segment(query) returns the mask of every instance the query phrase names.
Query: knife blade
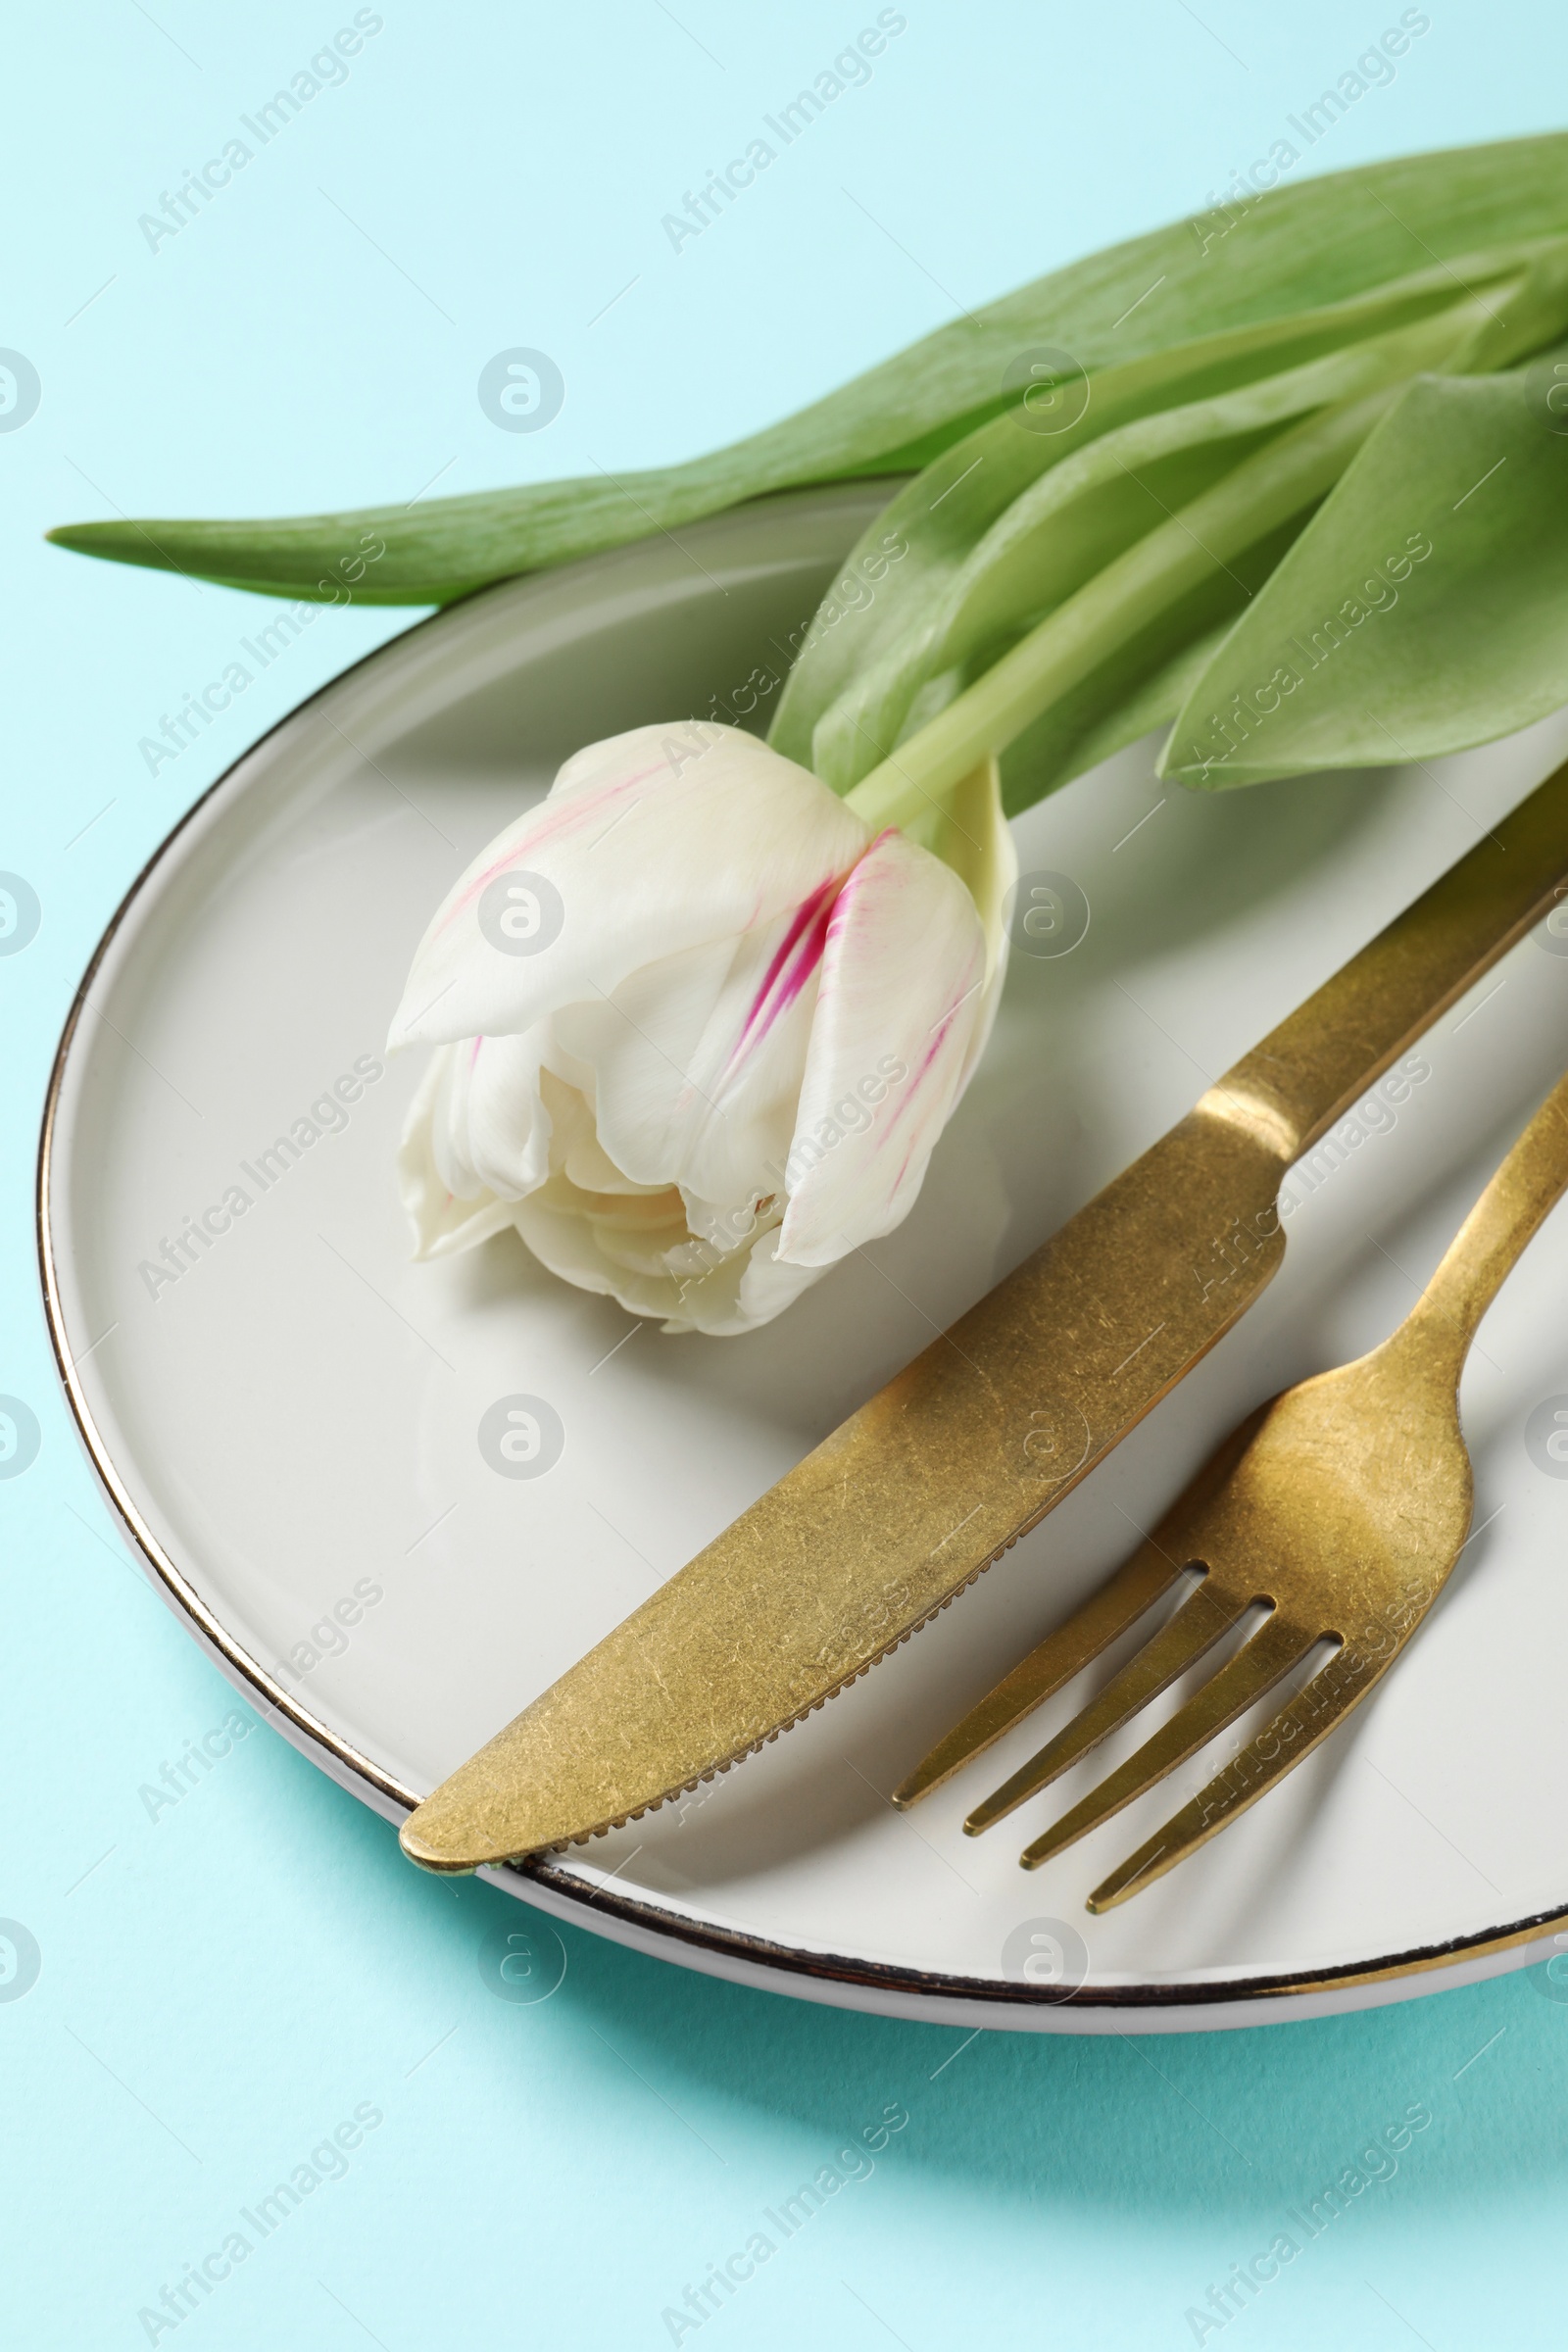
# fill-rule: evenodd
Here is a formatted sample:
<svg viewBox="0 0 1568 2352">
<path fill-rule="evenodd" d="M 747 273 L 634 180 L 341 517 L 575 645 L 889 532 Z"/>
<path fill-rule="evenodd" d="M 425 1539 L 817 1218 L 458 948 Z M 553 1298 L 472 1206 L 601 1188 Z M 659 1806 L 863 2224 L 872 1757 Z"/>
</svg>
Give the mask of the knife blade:
<svg viewBox="0 0 1568 2352">
<path fill-rule="evenodd" d="M 405 1852 L 428 1870 L 465 1871 L 605 1833 L 726 1769 L 820 1706 L 929 1621 L 1066 1495 L 1239 1319 L 1276 1272 L 1285 1250 L 1277 1199 L 1281 1179 L 1419 1035 L 1549 908 L 1568 876 L 1568 765 L 1563 766 L 1214 1085 L 1179 1122 L 425 1799 L 402 1828 Z"/>
</svg>

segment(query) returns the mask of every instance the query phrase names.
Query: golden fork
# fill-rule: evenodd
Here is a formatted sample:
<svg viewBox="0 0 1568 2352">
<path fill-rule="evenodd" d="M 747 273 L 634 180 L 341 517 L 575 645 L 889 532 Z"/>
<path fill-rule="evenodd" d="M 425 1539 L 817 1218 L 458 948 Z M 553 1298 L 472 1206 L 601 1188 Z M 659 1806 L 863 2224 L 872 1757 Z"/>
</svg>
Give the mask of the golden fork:
<svg viewBox="0 0 1568 2352">
<path fill-rule="evenodd" d="M 1474 1483 L 1456 1407 L 1459 1375 L 1482 1315 L 1568 1183 L 1568 1077 L 1547 1097 L 1484 1191 L 1407 1320 L 1370 1354 L 1285 1391 L 1233 1432 L 1140 1548 L 1075 1615 L 1039 1644 L 933 1750 L 893 1795 L 906 1808 L 943 1783 L 1066 1684 L 1194 1567 L 1202 1579 L 1168 1621 L 1059 1734 L 967 1817 L 965 1831 L 977 1836 L 1048 1786 L 1168 1687 L 1262 1603 L 1269 1613 L 1238 1650 L 1144 1745 L 1022 1852 L 1021 1865 L 1032 1870 L 1095 1829 L 1195 1755 L 1332 1638 L 1338 1649 L 1230 1763 L 1087 1898 L 1091 1912 L 1105 1911 L 1162 1876 L 1274 1787 L 1364 1698 L 1398 1656 L 1447 1578 L 1469 1534 Z"/>
</svg>

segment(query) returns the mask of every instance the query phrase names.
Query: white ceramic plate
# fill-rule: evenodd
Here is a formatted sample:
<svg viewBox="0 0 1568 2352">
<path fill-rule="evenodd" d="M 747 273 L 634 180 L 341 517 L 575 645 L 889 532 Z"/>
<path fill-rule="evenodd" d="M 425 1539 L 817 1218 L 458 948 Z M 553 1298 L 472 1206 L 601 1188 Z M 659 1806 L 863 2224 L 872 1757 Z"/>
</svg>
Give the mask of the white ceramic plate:
<svg viewBox="0 0 1568 2352">
<path fill-rule="evenodd" d="M 367 1802 L 398 1818 L 1185 1109 L 1201 1089 L 1546 773 L 1568 745 L 1563 719 L 1439 770 L 1307 780 L 1216 798 L 1164 789 L 1143 745 L 1032 812 L 1018 827 L 1021 865 L 1072 875 L 1093 908 L 1088 936 L 1064 957 L 1016 956 L 993 1046 L 906 1224 L 755 1336 L 671 1340 L 542 1273 L 511 1235 L 440 1267 L 413 1265 L 389 1165 L 419 1057 L 386 1066 L 380 1049 L 414 945 L 451 879 L 582 741 L 734 699 L 814 602 L 881 495 L 865 485 L 774 502 L 467 602 L 408 632 L 305 705 L 217 784 L 139 878 L 103 942 L 60 1049 L 41 1163 L 41 1243 L 53 1335 L 82 1436 L 139 1553 L 226 1671 L 300 1747 Z M 1526 1423 L 1567 1385 L 1568 1212 L 1555 1215 L 1484 1326 L 1463 1389 L 1481 1529 L 1407 1659 L 1374 1699 L 1276 1793 L 1172 1877 L 1101 1921 L 1082 1895 L 1215 1767 L 1214 1753 L 1036 1877 L 1015 1856 L 1054 1809 L 1046 1797 L 978 1843 L 960 1836 L 961 1813 L 1073 1710 L 1116 1655 L 910 1817 L 884 1795 L 944 1727 L 1116 1562 L 1226 1429 L 1270 1391 L 1370 1346 L 1403 1314 L 1497 1155 L 1568 1056 L 1568 956 L 1524 942 L 1421 1046 L 1419 1064 L 1293 1194 L 1286 1271 L 1242 1326 L 1054 1517 L 912 1645 L 756 1760 L 623 1834 L 495 1878 L 554 1913 L 688 1965 L 813 1998 L 962 2024 L 1089 2031 L 1237 2024 L 1395 1998 L 1539 1958 L 1568 1906 L 1568 1582 L 1562 1572 L 1568 1483 Z M 566 1431 L 558 1466 L 528 1483 L 494 1475 L 476 1442 L 485 1408 L 519 1391 L 550 1399 Z M 173 1283 L 141 1271 L 183 1232 L 191 1262 Z M 1132 1742 L 1132 1733 L 1056 1794 L 1069 1802 Z"/>
</svg>

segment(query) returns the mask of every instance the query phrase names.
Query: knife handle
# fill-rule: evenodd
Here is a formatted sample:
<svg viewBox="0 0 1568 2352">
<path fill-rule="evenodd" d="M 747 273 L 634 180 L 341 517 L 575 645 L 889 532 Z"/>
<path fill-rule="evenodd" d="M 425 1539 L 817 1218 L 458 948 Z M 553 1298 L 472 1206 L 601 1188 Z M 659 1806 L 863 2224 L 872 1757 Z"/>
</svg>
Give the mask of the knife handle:
<svg viewBox="0 0 1568 2352">
<path fill-rule="evenodd" d="M 1395 1059 L 1550 909 L 1568 875 L 1568 767 L 1565 763 L 1215 1084 L 1203 1106 L 1266 1140 L 1286 1167 L 1313 1147 Z"/>
</svg>

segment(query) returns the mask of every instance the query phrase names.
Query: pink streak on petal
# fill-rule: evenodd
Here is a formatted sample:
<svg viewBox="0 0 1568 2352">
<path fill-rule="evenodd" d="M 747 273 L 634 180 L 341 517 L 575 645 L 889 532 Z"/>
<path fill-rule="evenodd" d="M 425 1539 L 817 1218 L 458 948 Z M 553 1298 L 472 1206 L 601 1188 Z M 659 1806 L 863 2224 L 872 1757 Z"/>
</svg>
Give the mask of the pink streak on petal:
<svg viewBox="0 0 1568 2352">
<path fill-rule="evenodd" d="M 484 1041 L 483 1035 L 473 1038 L 470 1058 L 470 1072 L 476 1063 Z"/>
<path fill-rule="evenodd" d="M 478 897 L 493 879 L 514 867 L 524 858 L 555 841 L 581 829 L 584 823 L 630 791 L 670 770 L 667 760 L 653 766 L 595 790 L 582 789 L 557 804 L 542 803 L 537 824 L 504 856 L 482 869 L 442 919 L 442 931 Z"/>
<path fill-rule="evenodd" d="M 833 907 L 828 928 L 828 941 L 836 945 L 840 936 L 855 914 L 860 895 L 867 886 L 870 861 L 883 843 L 895 838 L 895 828 L 885 828 L 868 846 L 845 879 Z"/>
<path fill-rule="evenodd" d="M 830 945 L 836 945 L 854 915 L 866 882 L 866 870 L 870 858 L 882 842 L 893 837 L 892 827 L 877 835 L 843 878 L 825 884 L 803 905 L 789 935 L 770 967 L 758 1002 L 760 1007 L 776 973 L 806 921 L 813 924 L 813 934 L 807 944 L 810 952 L 810 962 L 801 973 L 784 1001 L 769 1017 L 768 1025 L 792 1002 Z M 755 1006 L 747 1031 L 758 1010 Z M 746 1043 L 747 1032 L 743 1030 L 742 1045 Z"/>
<path fill-rule="evenodd" d="M 928 1047 L 906 1092 L 889 1120 L 875 1135 L 873 1149 L 882 1150 L 939 1055 L 956 1015 L 973 992 L 972 987 L 958 996 L 934 1026 Z M 873 856 L 883 843 L 896 838 L 896 828 L 888 827 L 876 836 L 845 882 L 832 908 L 827 934 L 828 942 L 834 943 L 856 913 L 857 895 L 873 879 L 865 872 Z"/>
<path fill-rule="evenodd" d="M 952 1025 L 962 1006 L 975 992 L 972 986 L 958 997 L 933 1026 L 931 1040 L 905 1095 L 877 1138 L 878 1149 L 887 1142 L 923 1082 L 930 1073 L 947 1041 Z"/>
<path fill-rule="evenodd" d="M 784 1012 L 792 1005 L 820 964 L 842 899 L 853 885 L 854 868 L 847 879 L 831 878 L 799 905 L 784 938 L 771 960 L 724 1070 L 721 1084 L 754 1048 L 761 1044 Z"/>
<path fill-rule="evenodd" d="M 760 1017 L 771 992 L 805 935 L 814 929 L 825 931 L 822 919 L 825 906 L 828 912 L 839 886 L 834 879 L 822 885 L 798 906 L 788 931 L 771 960 L 742 1033 L 742 1045 Z M 786 975 L 783 986 L 798 995 L 799 984 Z M 805 952 L 808 954 L 810 943 L 808 939 Z"/>
</svg>

